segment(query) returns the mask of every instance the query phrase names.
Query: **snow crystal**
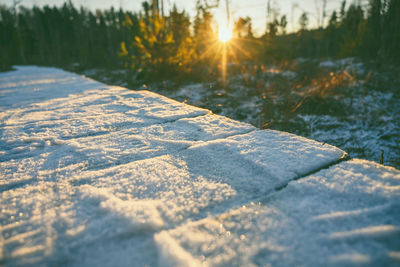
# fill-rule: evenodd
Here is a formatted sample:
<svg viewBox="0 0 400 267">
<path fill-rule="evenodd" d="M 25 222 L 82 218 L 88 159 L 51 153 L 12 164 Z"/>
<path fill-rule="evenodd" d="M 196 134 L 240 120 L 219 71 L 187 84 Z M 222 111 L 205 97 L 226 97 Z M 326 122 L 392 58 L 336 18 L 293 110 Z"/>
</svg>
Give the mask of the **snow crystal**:
<svg viewBox="0 0 400 267">
<path fill-rule="evenodd" d="M 395 256 L 400 246 L 399 236 L 400 232 L 400 171 L 363 160 L 353 160 L 348 162 L 344 162 L 300 180 L 292 182 L 283 190 L 242 207 L 230 210 L 216 217 L 188 223 L 171 230 L 160 232 L 160 236 L 169 236 L 168 242 L 174 243 L 197 260 L 201 260 L 203 255 L 207 255 L 207 263 L 212 266 L 229 266 L 233 265 L 248 266 L 270 265 L 277 266 L 291 266 L 300 264 L 308 266 L 335 266 L 339 263 L 347 265 L 361 264 L 394 266 L 400 263 Z M 157 235 L 156 242 L 167 242 Z M 173 253 L 169 255 L 162 255 L 167 258 L 175 258 Z M 200 235 L 208 238 L 198 239 L 191 238 Z"/>
<path fill-rule="evenodd" d="M 249 124 L 237 122 L 147 91 L 133 91 L 118 87 L 105 85 L 84 77 L 57 69 L 19 66 L 17 70 L 0 74 L 0 262 L 6 265 L 139 266 L 260 265 L 292 265 L 302 263 L 319 265 L 341 263 L 392 263 L 398 261 L 398 240 L 393 238 L 399 236 L 399 171 L 375 164 L 358 160 L 336 164 L 346 156 L 345 152 L 335 147 L 283 132 L 258 130 Z M 331 165 L 330 169 L 306 176 Z"/>
</svg>

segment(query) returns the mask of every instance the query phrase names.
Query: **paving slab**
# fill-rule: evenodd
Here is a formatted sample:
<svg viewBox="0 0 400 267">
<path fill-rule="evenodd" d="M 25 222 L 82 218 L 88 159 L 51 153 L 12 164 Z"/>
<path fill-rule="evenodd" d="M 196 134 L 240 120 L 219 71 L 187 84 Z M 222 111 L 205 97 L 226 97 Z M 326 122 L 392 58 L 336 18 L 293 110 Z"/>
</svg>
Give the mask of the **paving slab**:
<svg viewBox="0 0 400 267">
<path fill-rule="evenodd" d="M 135 91 L 99 83 L 88 78 L 53 68 L 19 66 L 17 70 L 0 74 L 0 263 L 10 266 L 20 265 L 121 266 L 141 265 L 158 266 L 185 266 L 207 264 L 215 266 L 276 264 L 273 260 L 282 256 L 288 257 L 280 265 L 293 265 L 295 257 L 309 265 L 313 247 L 326 246 L 327 255 L 317 254 L 319 263 L 335 263 L 336 255 L 345 263 L 358 263 L 347 259 L 355 255 L 366 262 L 380 262 L 392 264 L 399 254 L 395 238 L 398 231 L 398 215 L 392 215 L 398 206 L 398 171 L 371 163 L 348 162 L 337 164 L 347 158 L 347 154 L 338 148 L 291 134 L 272 130 L 258 130 L 252 126 L 213 114 L 207 110 L 189 106 L 148 91 Z M 334 244 L 320 240 L 320 232 L 326 231 L 323 220 L 313 213 L 336 206 L 326 203 L 326 199 L 334 199 L 336 195 L 327 189 L 338 188 L 348 190 L 352 183 L 359 184 L 361 191 L 373 190 L 372 195 L 343 193 L 344 204 L 336 203 L 338 211 L 351 207 L 362 212 L 366 209 L 365 202 L 388 208 L 383 228 L 369 228 L 361 223 L 356 235 L 375 231 L 392 234 L 386 236 L 391 247 L 380 246 L 372 256 L 358 250 L 347 232 L 342 233 L 342 222 L 333 220 L 334 240 L 345 236 L 344 245 L 357 252 L 353 255 L 336 249 Z M 221 235 L 213 228 L 218 220 L 225 220 L 230 227 L 222 225 Z M 385 176 L 389 190 L 387 194 L 377 190 L 382 183 Z M 309 249 L 301 248 L 296 238 L 311 243 Z M 277 251 L 265 249 L 270 244 L 284 244 Z M 316 192 L 303 185 L 304 181 L 313 181 Z M 308 224 L 316 229 L 316 239 L 307 228 Z M 287 242 L 296 245 L 298 249 L 286 248 Z M 376 258 L 379 253 L 392 256 Z M 340 174 L 347 175 L 345 180 L 339 180 Z M 287 230 L 297 220 L 301 222 Z"/>
<path fill-rule="evenodd" d="M 347 162 L 343 162 L 299 180 L 290 182 L 287 187 L 275 193 L 212 218 L 210 217 L 197 221 L 188 223 L 171 230 L 158 233 L 155 238 L 159 251 L 159 262 L 167 262 L 174 266 L 187 266 L 189 262 L 199 266 L 206 264 L 212 266 L 372 266 L 399 266 L 400 259 L 400 171 L 368 161 L 355 159 Z"/>
</svg>

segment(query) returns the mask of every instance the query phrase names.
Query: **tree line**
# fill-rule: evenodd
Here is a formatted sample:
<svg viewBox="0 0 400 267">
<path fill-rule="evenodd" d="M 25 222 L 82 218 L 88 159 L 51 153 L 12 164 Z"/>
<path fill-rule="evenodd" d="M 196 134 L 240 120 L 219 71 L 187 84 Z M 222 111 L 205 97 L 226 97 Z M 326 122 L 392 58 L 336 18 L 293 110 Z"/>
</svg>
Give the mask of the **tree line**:
<svg viewBox="0 0 400 267">
<path fill-rule="evenodd" d="M 136 12 L 113 9 L 92 11 L 82 7 L 77 8 L 69 0 L 60 7 L 50 6 L 26 8 L 21 6 L 0 6 L 0 64 L 4 67 L 16 64 L 29 64 L 63 66 L 78 63 L 83 68 L 119 68 L 123 66 L 131 70 L 140 79 L 161 79 L 172 76 L 181 79 L 196 79 L 209 78 L 217 74 L 225 45 L 219 42 L 211 7 L 206 1 L 197 1 L 195 17 L 191 19 L 185 11 L 179 11 L 175 6 L 165 14 L 159 11 L 153 2 L 143 2 L 141 10 Z M 299 30 L 294 33 L 287 33 L 287 16 L 276 16 L 268 22 L 265 33 L 260 37 L 253 37 L 251 18 L 239 18 L 233 23 L 234 37 L 228 44 L 228 58 L 237 63 L 251 62 L 261 64 L 294 59 L 299 57 L 322 58 L 359 57 L 368 60 L 384 61 L 400 65 L 400 0 L 370 0 L 368 6 L 363 7 L 355 2 L 348 5 L 344 0 L 340 9 L 332 13 L 326 26 L 308 30 L 308 13 L 303 13 L 299 20 Z"/>
<path fill-rule="evenodd" d="M 303 13 L 299 20 L 300 31 L 294 34 L 276 34 L 277 30 L 281 24 L 277 19 L 268 24 L 268 31 L 265 36 L 271 43 L 270 47 L 266 47 L 268 57 L 279 59 L 281 58 L 310 57 L 316 58 L 327 57 L 335 58 L 352 57 L 359 57 L 368 60 L 385 61 L 392 64 L 400 64 L 400 1 L 396 0 L 370 0 L 367 7 L 363 8 L 359 2 L 354 1 L 350 5 L 346 6 L 346 0 L 342 0 L 340 10 L 333 11 L 326 26 L 311 30 L 306 30 L 309 22 L 308 13 Z"/>
<path fill-rule="evenodd" d="M 55 7 L 45 6 L 41 8 L 35 6 L 29 9 L 24 7 L 0 7 L 0 38 L 1 60 L 2 64 L 44 64 L 60 66 L 77 62 L 85 66 L 108 66 L 113 67 L 117 65 L 119 60 L 117 53 L 120 41 L 132 34 L 122 24 L 126 16 L 135 17 L 133 13 L 114 9 L 92 12 L 82 7 L 78 9 L 70 2 L 66 2 L 62 7 Z"/>
</svg>

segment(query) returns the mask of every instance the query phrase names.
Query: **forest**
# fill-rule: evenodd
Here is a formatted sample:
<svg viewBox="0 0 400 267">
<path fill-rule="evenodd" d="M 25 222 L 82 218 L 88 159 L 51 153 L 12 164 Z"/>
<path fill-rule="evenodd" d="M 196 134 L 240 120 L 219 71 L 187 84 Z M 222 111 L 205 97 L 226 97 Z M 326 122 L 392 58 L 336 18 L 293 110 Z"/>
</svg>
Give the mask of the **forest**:
<svg viewBox="0 0 400 267">
<path fill-rule="evenodd" d="M 142 3 L 142 10 L 136 12 L 113 9 L 92 11 L 82 7 L 78 8 L 68 1 L 61 7 L 50 6 L 27 8 L 20 6 L 0 6 L 0 61 L 3 67 L 18 64 L 30 64 L 64 66 L 76 63 L 85 68 L 93 67 L 114 68 L 123 65 L 138 73 L 144 81 L 148 77 L 160 79 L 175 77 L 177 79 L 197 79 L 207 74 L 209 78 L 215 71 L 213 61 L 219 62 L 221 44 L 216 42 L 218 29 L 215 29 L 211 6 L 205 1 L 198 1 L 196 15 L 192 20 L 185 11 L 178 11 L 176 7 L 168 12 L 160 12 L 154 1 Z M 363 9 L 357 2 L 348 3 L 343 0 L 340 10 L 334 11 L 329 15 L 324 13 L 322 20 L 327 20 L 317 29 L 308 29 L 309 19 L 307 13 L 303 13 L 299 20 L 299 32 L 287 33 L 287 15 L 271 14 L 262 37 L 253 37 L 251 18 L 239 18 L 233 22 L 233 38 L 229 43 L 231 54 L 235 55 L 234 60 L 238 63 L 246 61 L 261 64 L 290 60 L 301 57 L 308 58 L 334 58 L 355 57 L 400 64 L 400 2 L 396 0 L 370 0 L 368 7 Z"/>
<path fill-rule="evenodd" d="M 341 1 L 340 7 L 329 14 L 322 8 L 317 27 L 311 27 L 309 13 L 303 13 L 297 22 L 297 31 L 288 30 L 288 15 L 270 11 L 268 15 L 264 33 L 256 35 L 253 31 L 252 19 L 248 17 L 234 18 L 231 24 L 232 38 L 228 41 L 220 37 L 224 30 L 217 26 L 211 1 L 197 0 L 195 17 L 190 17 L 186 10 L 180 10 L 175 6 L 168 12 L 159 7 L 159 1 L 144 1 L 140 11 L 117 10 L 113 8 L 95 11 L 73 5 L 71 1 L 67 1 L 61 6 L 48 6 L 27 8 L 20 5 L 0 6 L 0 70 L 7 71 L 14 65 L 34 65 L 55 66 L 85 75 L 105 83 L 119 85 L 132 89 L 142 89 L 151 90 L 186 103 L 209 109 L 215 113 L 252 124 L 260 128 L 283 130 L 337 146 L 347 151 L 350 155 L 400 167 L 400 93 L 400 0 L 370 0 L 362 6 L 359 1 Z"/>
</svg>

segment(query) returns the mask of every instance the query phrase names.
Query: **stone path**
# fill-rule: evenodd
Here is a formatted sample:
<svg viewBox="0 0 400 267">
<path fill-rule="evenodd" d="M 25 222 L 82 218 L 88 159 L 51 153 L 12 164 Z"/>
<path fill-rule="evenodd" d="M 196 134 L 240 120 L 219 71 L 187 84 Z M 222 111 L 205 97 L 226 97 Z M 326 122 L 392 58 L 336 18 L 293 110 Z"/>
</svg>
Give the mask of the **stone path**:
<svg viewBox="0 0 400 267">
<path fill-rule="evenodd" d="M 400 170 L 357 159 L 348 160 L 346 153 L 335 147 L 283 132 L 257 129 L 250 125 L 213 114 L 209 111 L 184 104 L 147 91 L 131 91 L 120 87 L 108 86 L 84 77 L 57 69 L 25 66 L 0 75 L 0 262 L 6 266 L 24 265 L 113 266 L 284 266 L 375 265 L 396 266 L 400 265 Z"/>
</svg>

